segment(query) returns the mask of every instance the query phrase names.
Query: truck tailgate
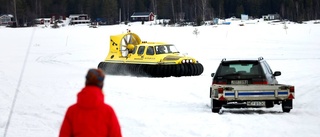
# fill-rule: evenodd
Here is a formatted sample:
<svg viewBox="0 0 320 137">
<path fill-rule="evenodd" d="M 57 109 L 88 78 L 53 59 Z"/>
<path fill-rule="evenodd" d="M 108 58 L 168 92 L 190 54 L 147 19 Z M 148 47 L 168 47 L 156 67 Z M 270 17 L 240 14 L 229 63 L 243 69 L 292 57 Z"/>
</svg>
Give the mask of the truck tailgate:
<svg viewBox="0 0 320 137">
<path fill-rule="evenodd" d="M 215 84 L 211 86 L 213 90 L 218 90 L 218 88 L 223 88 L 223 93 L 218 96 L 223 96 L 225 100 L 282 100 L 287 99 L 290 93 L 289 86 L 289 85 L 276 84 L 272 85 L 219 85 Z"/>
</svg>

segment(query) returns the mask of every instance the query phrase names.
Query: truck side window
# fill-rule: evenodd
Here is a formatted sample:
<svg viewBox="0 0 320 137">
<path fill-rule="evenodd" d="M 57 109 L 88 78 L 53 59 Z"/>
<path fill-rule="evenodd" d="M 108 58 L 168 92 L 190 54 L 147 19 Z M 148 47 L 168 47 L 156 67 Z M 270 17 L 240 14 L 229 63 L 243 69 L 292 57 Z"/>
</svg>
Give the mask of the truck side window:
<svg viewBox="0 0 320 137">
<path fill-rule="evenodd" d="M 272 70 L 267 62 L 263 62 L 267 68 L 270 74 L 273 74 Z"/>
<path fill-rule="evenodd" d="M 273 74 L 272 73 L 270 69 L 265 63 L 266 62 L 262 62 L 261 64 L 263 69 L 264 69 L 265 73 Z"/>
<path fill-rule="evenodd" d="M 147 49 L 147 50 L 146 54 L 149 55 L 154 55 L 154 47 L 153 46 L 149 46 Z"/>
<path fill-rule="evenodd" d="M 145 46 L 140 46 L 137 53 L 139 54 L 137 55 L 140 55 L 144 53 Z"/>
</svg>

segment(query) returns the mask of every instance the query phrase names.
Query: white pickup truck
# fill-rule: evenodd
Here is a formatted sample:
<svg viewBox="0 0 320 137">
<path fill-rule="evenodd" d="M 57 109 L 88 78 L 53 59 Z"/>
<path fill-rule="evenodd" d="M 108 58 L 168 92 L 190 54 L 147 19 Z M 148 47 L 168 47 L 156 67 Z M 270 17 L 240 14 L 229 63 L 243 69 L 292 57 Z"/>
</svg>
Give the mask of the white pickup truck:
<svg viewBox="0 0 320 137">
<path fill-rule="evenodd" d="M 216 72 L 211 75 L 213 78 L 212 84 L 210 87 L 210 92 L 211 108 L 213 113 L 218 113 L 222 107 L 228 108 L 247 107 L 264 107 L 269 108 L 274 107 L 274 104 L 282 105 L 282 111 L 288 113 L 293 107 L 293 100 L 295 97 L 294 92 L 294 86 L 291 85 L 279 84 L 275 77 L 281 75 L 280 70 L 273 73 L 271 69 L 265 60 L 261 57 L 256 60 L 230 60 L 228 61 L 224 59 L 221 62 Z"/>
</svg>

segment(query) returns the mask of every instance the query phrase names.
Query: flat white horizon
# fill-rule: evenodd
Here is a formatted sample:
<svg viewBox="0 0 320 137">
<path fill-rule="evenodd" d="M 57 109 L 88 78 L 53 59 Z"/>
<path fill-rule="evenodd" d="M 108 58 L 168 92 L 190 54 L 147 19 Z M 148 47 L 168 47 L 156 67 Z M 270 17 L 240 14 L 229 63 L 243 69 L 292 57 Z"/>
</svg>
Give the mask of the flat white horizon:
<svg viewBox="0 0 320 137">
<path fill-rule="evenodd" d="M 8 137 L 53 137 L 58 136 L 61 124 L 67 108 L 75 102 L 77 93 L 84 87 L 85 75 L 89 68 L 96 68 L 99 62 L 104 60 L 108 53 L 109 47 L 109 36 L 124 33 L 128 29 L 137 34 L 145 41 L 161 41 L 174 44 L 180 52 L 196 58 L 203 65 L 205 70 L 200 76 L 188 77 L 150 78 L 126 76 L 116 76 L 106 75 L 104 85 L 105 102 L 111 105 L 116 111 L 124 137 L 256 137 L 280 137 L 284 136 L 297 137 L 305 136 L 316 137 L 320 136 L 320 108 L 319 103 L 320 69 L 320 25 L 311 23 L 303 24 L 287 24 L 288 29 L 284 29 L 284 24 L 271 24 L 261 21 L 254 24 L 247 24 L 240 26 L 235 21 L 229 25 L 188 27 L 166 27 L 155 25 L 142 24 L 102 26 L 91 28 L 87 26 L 68 26 L 57 29 L 36 27 L 30 28 L 8 28 L 0 27 L 1 48 L 0 55 L 0 136 L 4 136 L 11 109 L 12 113 L 9 126 L 6 132 Z M 256 59 L 262 57 L 267 60 L 273 71 L 281 71 L 282 75 L 277 78 L 280 84 L 295 85 L 295 99 L 290 113 L 282 113 L 281 106 L 277 105 L 273 108 L 264 108 L 222 109 L 223 113 L 219 114 L 212 113 L 209 107 L 209 89 L 211 82 L 211 73 L 215 72 L 222 59 Z M 16 94 L 16 101 L 12 110 L 12 103 Z M 200 34 L 193 35 L 196 28 Z"/>
</svg>

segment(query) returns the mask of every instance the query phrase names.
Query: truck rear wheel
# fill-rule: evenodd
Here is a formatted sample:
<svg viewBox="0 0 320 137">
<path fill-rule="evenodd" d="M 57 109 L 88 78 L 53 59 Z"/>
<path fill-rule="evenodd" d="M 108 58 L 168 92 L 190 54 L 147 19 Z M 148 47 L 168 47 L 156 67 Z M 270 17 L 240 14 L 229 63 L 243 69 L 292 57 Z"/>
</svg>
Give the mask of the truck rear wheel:
<svg viewBox="0 0 320 137">
<path fill-rule="evenodd" d="M 285 100 L 283 101 L 282 102 L 282 108 L 283 112 L 289 113 L 292 108 L 292 100 Z"/>
<path fill-rule="evenodd" d="M 220 110 L 222 106 L 221 102 L 217 101 L 219 100 L 211 99 L 211 109 L 213 113 L 219 113 Z"/>
</svg>

